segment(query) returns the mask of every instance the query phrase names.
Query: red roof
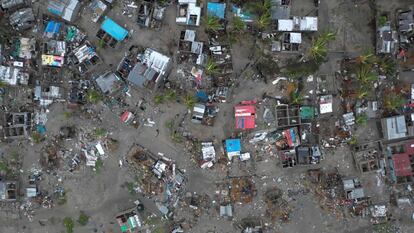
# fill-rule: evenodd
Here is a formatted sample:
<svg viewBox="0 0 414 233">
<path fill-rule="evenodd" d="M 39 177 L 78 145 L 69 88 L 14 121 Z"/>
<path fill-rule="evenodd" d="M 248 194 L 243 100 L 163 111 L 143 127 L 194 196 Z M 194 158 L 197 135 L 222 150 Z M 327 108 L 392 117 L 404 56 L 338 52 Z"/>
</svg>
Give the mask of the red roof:
<svg viewBox="0 0 414 233">
<path fill-rule="evenodd" d="M 129 119 L 131 112 L 127 111 L 125 111 L 121 116 L 120 118 L 122 122 L 125 122 Z"/>
<path fill-rule="evenodd" d="M 254 129 L 255 127 L 255 115 L 256 113 L 255 106 L 251 105 L 239 105 L 235 107 L 236 129 Z"/>
<path fill-rule="evenodd" d="M 402 177 L 409 176 L 413 175 L 413 172 L 411 168 L 410 155 L 408 154 L 393 154 L 392 157 L 397 178 L 398 177 Z"/>
</svg>

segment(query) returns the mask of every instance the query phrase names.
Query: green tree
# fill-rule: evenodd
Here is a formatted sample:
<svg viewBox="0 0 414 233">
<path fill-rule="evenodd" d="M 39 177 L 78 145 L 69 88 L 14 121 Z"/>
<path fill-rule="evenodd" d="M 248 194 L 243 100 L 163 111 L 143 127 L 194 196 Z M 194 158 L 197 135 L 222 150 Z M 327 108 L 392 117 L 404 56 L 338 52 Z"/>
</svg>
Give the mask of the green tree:
<svg viewBox="0 0 414 233">
<path fill-rule="evenodd" d="M 78 218 L 78 221 L 77 221 L 80 225 L 84 226 L 88 224 L 89 220 L 89 216 L 87 215 L 82 211 L 81 213 L 80 211 L 80 214 Z"/>
<path fill-rule="evenodd" d="M 371 64 L 375 63 L 376 59 L 376 56 L 372 53 L 373 52 L 369 50 L 365 52 L 363 53 L 365 54 L 359 55 L 356 59 L 357 63 L 362 64 Z"/>
<path fill-rule="evenodd" d="M 387 111 L 391 112 L 395 112 L 399 109 L 405 104 L 405 100 L 401 95 L 394 92 L 393 92 L 384 96 L 384 106 Z"/>
<path fill-rule="evenodd" d="M 360 87 L 357 91 L 356 93 L 356 97 L 359 99 L 363 99 L 368 96 L 369 92 L 369 90 L 364 86 L 360 85 Z"/>
<path fill-rule="evenodd" d="M 43 139 L 42 135 L 40 133 L 34 132 L 31 136 L 31 137 L 35 144 L 36 142 L 36 144 L 40 143 Z"/>
<path fill-rule="evenodd" d="M 385 26 L 388 20 L 387 16 L 385 15 L 383 15 L 379 17 L 378 20 L 378 27 L 382 27 Z"/>
<path fill-rule="evenodd" d="M 353 146 L 357 144 L 358 142 L 356 137 L 354 136 L 352 136 L 348 142 L 349 145 Z"/>
<path fill-rule="evenodd" d="M 396 69 L 397 64 L 396 63 L 392 58 L 388 57 L 381 57 L 383 58 L 378 58 L 378 60 L 377 62 L 380 73 L 384 75 L 391 76 L 395 76 L 397 68 Z"/>
<path fill-rule="evenodd" d="M 99 173 L 102 168 L 104 165 L 103 160 L 100 158 L 99 157 L 96 161 L 95 165 L 95 169 L 96 173 Z"/>
<path fill-rule="evenodd" d="M 87 101 L 92 104 L 95 104 L 102 100 L 102 96 L 101 95 L 97 90 L 89 90 L 87 93 Z"/>
<path fill-rule="evenodd" d="M 321 33 L 319 37 L 321 39 L 326 42 L 332 41 L 336 39 L 336 33 L 330 31 L 326 31 L 322 33 Z"/>
<path fill-rule="evenodd" d="M 246 24 L 240 17 L 236 16 L 235 15 L 232 19 L 231 23 L 232 29 L 233 32 L 237 33 L 241 33 L 245 30 L 246 26 Z"/>
<path fill-rule="evenodd" d="M 361 114 L 357 116 L 355 122 L 358 125 L 366 125 L 368 121 L 368 117 L 367 114 Z"/>
<path fill-rule="evenodd" d="M 73 219 L 69 217 L 65 217 L 63 220 L 63 225 L 65 226 L 66 230 L 67 233 L 73 233 L 74 223 Z"/>
<path fill-rule="evenodd" d="M 365 63 L 366 64 L 362 63 L 364 64 L 359 65 L 359 67 L 356 74 L 357 78 L 360 83 L 360 84 L 364 86 L 369 85 L 376 81 L 377 81 L 378 77 L 372 70 L 372 66 Z"/>
<path fill-rule="evenodd" d="M 206 66 L 205 67 L 205 71 L 207 75 L 213 75 L 218 73 L 218 68 L 219 68 L 216 62 L 210 57 L 207 60 Z"/>
<path fill-rule="evenodd" d="M 204 23 L 205 27 L 208 32 L 218 32 L 222 26 L 219 18 L 216 18 L 218 17 L 208 15 L 208 16 L 204 18 Z"/>
<path fill-rule="evenodd" d="M 271 8 L 271 0 L 264 0 L 262 1 L 246 1 L 244 7 L 244 9 L 248 12 L 257 16 L 260 16 L 266 13 L 270 12 Z"/>
<path fill-rule="evenodd" d="M 94 131 L 94 135 L 97 137 L 103 137 L 107 135 L 107 130 L 104 128 L 96 128 Z"/>
<path fill-rule="evenodd" d="M 177 99 L 177 94 L 175 90 L 170 89 L 166 91 L 164 99 L 168 101 L 173 101 Z"/>
<path fill-rule="evenodd" d="M 197 100 L 195 96 L 190 94 L 187 94 L 184 99 L 184 102 L 187 107 L 187 108 L 192 109 L 195 105 L 197 102 Z"/>
<path fill-rule="evenodd" d="M 7 83 L 1 80 L 0 81 L 0 88 L 4 88 L 7 87 Z"/>
<path fill-rule="evenodd" d="M 303 95 L 296 91 L 297 92 L 292 92 L 290 97 L 291 99 L 291 103 L 294 105 L 300 105 L 303 101 L 304 100 Z"/>
<path fill-rule="evenodd" d="M 310 50 L 310 57 L 317 61 L 319 61 L 325 58 L 327 54 L 328 50 L 326 46 L 326 44 L 323 40 L 317 39 L 312 44 Z"/>
<path fill-rule="evenodd" d="M 154 96 L 154 103 L 157 105 L 164 103 L 165 97 L 164 95 L 158 94 Z"/>
<path fill-rule="evenodd" d="M 263 14 L 258 18 L 257 23 L 256 23 L 258 28 L 262 30 L 267 29 L 270 25 L 272 21 L 271 17 L 271 13 L 269 12 L 267 12 Z"/>
</svg>

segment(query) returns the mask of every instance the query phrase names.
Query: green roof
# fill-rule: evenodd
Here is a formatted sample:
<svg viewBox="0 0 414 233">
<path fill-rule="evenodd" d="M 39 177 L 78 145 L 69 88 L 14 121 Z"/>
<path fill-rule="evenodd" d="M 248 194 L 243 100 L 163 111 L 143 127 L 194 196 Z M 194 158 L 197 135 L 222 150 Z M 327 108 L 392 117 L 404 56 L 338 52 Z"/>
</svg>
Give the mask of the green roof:
<svg viewBox="0 0 414 233">
<path fill-rule="evenodd" d="M 310 106 L 303 106 L 301 107 L 300 108 L 300 118 L 305 120 L 312 119 L 314 118 L 315 114 L 315 108 Z"/>
<path fill-rule="evenodd" d="M 122 225 L 121 228 L 121 232 L 127 232 L 129 229 L 127 225 Z"/>
</svg>

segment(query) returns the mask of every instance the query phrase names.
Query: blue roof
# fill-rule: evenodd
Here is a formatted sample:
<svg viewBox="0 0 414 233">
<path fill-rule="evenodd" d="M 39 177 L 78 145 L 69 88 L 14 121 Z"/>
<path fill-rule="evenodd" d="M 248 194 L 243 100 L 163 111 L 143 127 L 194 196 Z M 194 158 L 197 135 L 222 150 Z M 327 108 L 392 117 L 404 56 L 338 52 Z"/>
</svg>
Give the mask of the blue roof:
<svg viewBox="0 0 414 233">
<path fill-rule="evenodd" d="M 207 8 L 208 14 L 212 14 L 210 15 L 215 16 L 221 19 L 225 19 L 226 4 L 224 3 L 220 3 L 208 2 L 207 4 Z"/>
<path fill-rule="evenodd" d="M 101 26 L 101 29 L 118 41 L 121 41 L 125 39 L 128 34 L 128 31 L 119 25 L 111 19 L 107 17 L 106 17 L 104 21 Z"/>
<path fill-rule="evenodd" d="M 52 33 L 56 34 L 59 33 L 61 25 L 62 24 L 54 21 L 49 21 L 46 26 L 45 31 L 47 33 Z"/>
<path fill-rule="evenodd" d="M 228 139 L 225 141 L 226 147 L 226 149 L 227 153 L 232 152 L 236 152 L 241 151 L 241 143 L 240 139 Z"/>
</svg>

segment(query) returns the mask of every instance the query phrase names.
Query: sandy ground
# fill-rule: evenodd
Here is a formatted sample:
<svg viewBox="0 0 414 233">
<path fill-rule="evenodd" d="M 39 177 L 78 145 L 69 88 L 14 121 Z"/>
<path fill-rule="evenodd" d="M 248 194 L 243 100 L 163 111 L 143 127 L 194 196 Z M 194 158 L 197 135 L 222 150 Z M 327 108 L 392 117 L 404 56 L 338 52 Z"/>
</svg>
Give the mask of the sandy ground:
<svg viewBox="0 0 414 233">
<path fill-rule="evenodd" d="M 46 127 L 49 138 L 58 133 L 61 126 L 74 125 L 79 128 L 105 127 L 110 133 L 111 137 L 119 141 L 119 148 L 106 159 L 102 170 L 98 174 L 85 167 L 74 174 L 62 171 L 48 178 L 49 187 L 58 184 L 69 190 L 67 203 L 52 210 L 44 209 L 37 209 L 32 223 L 23 216 L 5 216 L 0 219 L 0 233 L 59 233 L 64 231 L 62 219 L 68 216 L 77 218 L 80 210 L 91 216 L 89 224 L 83 227 L 76 225 L 75 233 L 119 231 L 113 223 L 116 213 L 130 207 L 137 198 L 143 201 L 148 211 L 158 213 L 153 202 L 137 195 L 130 195 L 122 185 L 127 181 L 131 181 L 134 177 L 125 167 L 119 168 L 118 162 L 135 142 L 155 153 L 161 152 L 175 160 L 180 168 L 185 169 L 189 181 L 186 187 L 187 191 L 213 196 L 216 189 L 215 183 L 224 181 L 227 176 L 216 169 L 210 170 L 201 170 L 192 163 L 181 145 L 172 142 L 165 124 L 177 115 L 183 116 L 188 110 L 183 106 L 175 103 L 170 103 L 156 107 L 148 105 L 147 110 L 139 113 L 142 119 L 150 117 L 157 124 L 153 127 L 141 127 L 136 129 L 121 123 L 118 119 L 118 113 L 100 105 L 95 107 L 97 112 L 101 111 L 101 121 L 85 120 L 75 113 L 68 119 L 63 114 L 67 109 L 63 104 L 55 104 L 49 108 L 48 120 Z M 349 1 L 322 1 L 319 8 L 320 28 L 337 32 L 338 39 L 330 45 L 332 52 L 329 56 L 328 62 L 321 67 L 320 73 L 332 77 L 337 68 L 337 61 L 344 55 L 351 55 L 371 49 L 373 30 L 369 24 L 371 17 L 368 4 L 355 6 Z M 326 232 L 372 232 L 369 223 L 362 219 L 339 219 L 321 209 L 311 193 L 295 195 L 289 202 L 293 208 L 290 224 L 274 224 L 272 232 L 296 233 L 301 232 L 317 233 Z M 125 25 L 130 31 L 132 35 L 126 43 L 120 44 L 114 49 L 97 50 L 104 62 L 98 69 L 103 72 L 111 69 L 110 64 L 116 65 L 124 55 L 123 51 L 136 44 L 146 47 L 151 47 L 172 56 L 176 48 L 179 30 L 183 28 L 175 24 L 175 7 L 168 8 L 161 32 L 139 28 L 133 20 L 119 14 L 120 5 L 116 3 L 108 15 L 121 25 Z M 307 168 L 301 167 L 290 169 L 282 169 L 272 157 L 250 165 L 255 167 L 253 179 L 259 192 L 251 204 L 234 206 L 235 220 L 250 216 L 260 217 L 264 215 L 265 209 L 263 201 L 263 194 L 268 188 L 277 187 L 285 191 L 289 189 L 301 187 L 301 177 Z M 248 79 L 240 79 L 237 87 L 232 90 L 231 102 L 219 105 L 220 111 L 214 127 L 195 125 L 186 120 L 185 124 L 193 135 L 202 140 L 210 140 L 214 138 L 220 141 L 231 135 L 234 127 L 233 106 L 240 101 L 254 99 L 266 92 L 275 91 L 273 86 Z M 42 144 L 15 143 L 1 146 L 1 151 L 8 151 L 18 148 L 19 153 L 24 157 L 22 177 L 26 177 L 29 169 L 38 165 Z M 190 232 L 215 232 L 224 233 L 237 232 L 231 221 L 218 218 L 217 214 L 203 214 Z M 356 173 L 348 147 L 327 153 L 326 160 L 318 167 L 337 167 L 341 174 L 352 175 Z M 238 75 L 249 61 L 247 58 L 251 52 L 251 46 L 243 41 L 233 45 L 233 60 L 235 72 Z M 87 32 L 89 38 L 96 46 L 97 42 L 95 36 L 99 25 L 91 22 L 86 12 L 76 23 Z M 308 0 L 294 1 L 293 14 L 314 14 L 313 2 Z M 133 90 L 130 102 L 132 106 L 142 97 L 146 98 L 148 93 L 144 91 Z M 237 164 L 233 164 L 230 171 L 238 172 Z M 45 226 L 40 226 L 38 220 L 47 220 Z M 361 129 L 361 137 L 367 136 Z M 156 128 L 161 132 L 157 136 Z M 58 182 L 59 176 L 64 182 Z M 366 177 L 367 183 L 372 178 Z M 378 187 L 377 193 L 381 191 Z"/>
</svg>

